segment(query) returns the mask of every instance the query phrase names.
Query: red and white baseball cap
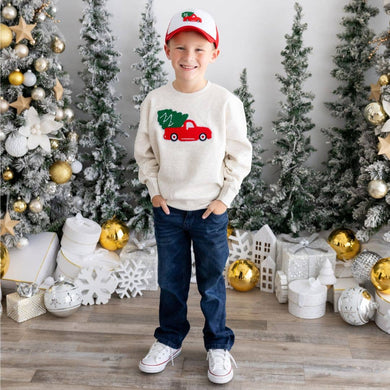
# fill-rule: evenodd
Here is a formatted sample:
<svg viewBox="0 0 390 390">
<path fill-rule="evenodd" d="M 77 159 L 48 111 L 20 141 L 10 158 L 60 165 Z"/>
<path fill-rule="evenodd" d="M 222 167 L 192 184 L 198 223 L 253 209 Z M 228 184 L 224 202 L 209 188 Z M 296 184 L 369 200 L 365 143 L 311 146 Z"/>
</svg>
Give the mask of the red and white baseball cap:
<svg viewBox="0 0 390 390">
<path fill-rule="evenodd" d="M 218 30 L 216 26 L 215 22 L 211 15 L 204 11 L 199 9 L 193 9 L 189 10 L 183 11 L 174 15 L 171 20 L 168 27 L 166 34 L 165 41 L 166 43 L 176 34 L 183 31 L 196 31 L 202 34 L 209 42 L 214 43 L 217 49 L 219 42 L 219 37 Z"/>
</svg>

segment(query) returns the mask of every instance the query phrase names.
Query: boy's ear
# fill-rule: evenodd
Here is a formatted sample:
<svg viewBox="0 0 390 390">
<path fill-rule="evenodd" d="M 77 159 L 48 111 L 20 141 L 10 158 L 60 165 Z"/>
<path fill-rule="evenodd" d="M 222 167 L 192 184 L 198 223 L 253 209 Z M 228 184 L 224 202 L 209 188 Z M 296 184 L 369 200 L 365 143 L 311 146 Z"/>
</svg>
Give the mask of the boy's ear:
<svg viewBox="0 0 390 390">
<path fill-rule="evenodd" d="M 164 44 L 164 50 L 166 55 L 169 60 L 170 60 L 170 49 L 168 45 L 169 44 Z"/>
<path fill-rule="evenodd" d="M 214 49 L 212 54 L 210 62 L 212 63 L 215 62 L 218 57 L 220 53 L 220 49 L 218 48 L 216 49 Z"/>
</svg>

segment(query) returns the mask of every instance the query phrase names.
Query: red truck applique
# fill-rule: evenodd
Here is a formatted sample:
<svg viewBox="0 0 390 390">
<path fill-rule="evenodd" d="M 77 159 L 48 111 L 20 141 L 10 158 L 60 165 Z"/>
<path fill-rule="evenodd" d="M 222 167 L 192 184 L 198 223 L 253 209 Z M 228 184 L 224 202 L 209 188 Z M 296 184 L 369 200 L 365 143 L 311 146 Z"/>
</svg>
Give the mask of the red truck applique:
<svg viewBox="0 0 390 390">
<path fill-rule="evenodd" d="M 179 140 L 182 141 L 198 141 L 196 140 L 204 141 L 207 139 L 211 139 L 212 133 L 210 129 L 206 127 L 198 127 L 193 120 L 187 119 L 181 127 L 166 127 L 164 134 L 164 139 L 169 140 L 175 141 Z"/>
<path fill-rule="evenodd" d="M 194 13 L 192 12 L 184 12 L 182 13 L 183 21 L 186 22 L 197 22 L 201 23 L 202 21 L 203 20 Z"/>
</svg>

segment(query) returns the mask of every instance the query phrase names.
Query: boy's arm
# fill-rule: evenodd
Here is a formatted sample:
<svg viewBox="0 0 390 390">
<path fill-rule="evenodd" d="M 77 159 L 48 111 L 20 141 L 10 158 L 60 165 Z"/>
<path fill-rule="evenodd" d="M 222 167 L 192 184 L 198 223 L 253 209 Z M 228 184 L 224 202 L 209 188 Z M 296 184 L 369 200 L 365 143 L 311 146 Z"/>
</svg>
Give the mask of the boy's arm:
<svg viewBox="0 0 390 390">
<path fill-rule="evenodd" d="M 141 105 L 139 126 L 136 137 L 134 147 L 134 157 L 139 167 L 139 178 L 140 182 L 146 185 L 151 199 L 155 196 L 160 194 L 157 177 L 159 169 L 159 164 L 152 146 L 148 129 L 148 105 L 146 99 Z"/>
<path fill-rule="evenodd" d="M 217 199 L 221 201 L 228 207 L 229 207 L 234 198 L 238 193 L 243 180 L 250 172 L 252 157 L 252 147 L 247 137 L 247 129 L 244 109 L 242 103 L 238 98 L 234 98 L 227 103 L 226 118 L 226 130 L 227 134 L 225 156 L 224 179 L 224 183 L 220 193 Z"/>
</svg>

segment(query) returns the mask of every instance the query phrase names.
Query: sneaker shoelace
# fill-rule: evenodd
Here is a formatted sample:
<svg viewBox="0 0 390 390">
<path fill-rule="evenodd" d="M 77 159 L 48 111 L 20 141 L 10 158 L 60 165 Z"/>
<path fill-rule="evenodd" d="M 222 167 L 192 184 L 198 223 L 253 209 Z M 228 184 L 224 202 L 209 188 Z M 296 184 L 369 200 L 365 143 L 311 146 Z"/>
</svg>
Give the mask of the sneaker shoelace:
<svg viewBox="0 0 390 390">
<path fill-rule="evenodd" d="M 220 349 L 214 350 L 210 349 L 207 354 L 207 360 L 209 360 L 213 370 L 217 367 L 222 367 L 227 370 L 229 361 L 232 361 L 235 367 L 237 368 L 237 365 L 235 360 L 228 350 L 224 350 Z"/>
<path fill-rule="evenodd" d="M 169 354 L 169 359 L 173 367 L 174 365 L 174 358 L 173 360 L 174 353 L 170 353 L 172 348 L 157 341 L 155 341 L 151 348 L 146 357 L 153 356 L 154 356 L 155 360 L 159 359 L 160 357 L 164 355 Z"/>
</svg>

